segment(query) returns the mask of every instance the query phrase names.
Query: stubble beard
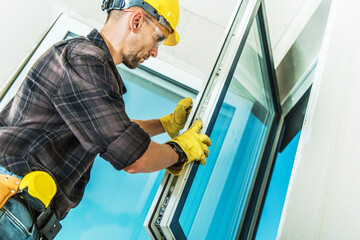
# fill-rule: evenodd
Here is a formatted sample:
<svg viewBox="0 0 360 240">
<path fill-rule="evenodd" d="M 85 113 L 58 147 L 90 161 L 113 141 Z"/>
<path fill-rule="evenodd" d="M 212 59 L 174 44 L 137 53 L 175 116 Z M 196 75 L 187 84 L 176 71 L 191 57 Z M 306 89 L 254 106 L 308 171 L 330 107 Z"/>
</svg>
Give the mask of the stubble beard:
<svg viewBox="0 0 360 240">
<path fill-rule="evenodd" d="M 134 54 L 130 54 L 123 57 L 123 64 L 126 66 L 131 69 L 134 69 L 138 67 L 140 63 L 141 58 L 137 56 Z"/>
<path fill-rule="evenodd" d="M 122 61 L 124 65 L 131 69 L 133 69 L 137 68 L 140 64 L 141 61 L 143 57 L 140 56 L 139 53 L 143 52 L 143 48 L 137 49 L 134 48 L 130 50 L 129 53 L 123 56 L 123 61 Z M 138 44 L 134 44 L 135 46 Z"/>
</svg>

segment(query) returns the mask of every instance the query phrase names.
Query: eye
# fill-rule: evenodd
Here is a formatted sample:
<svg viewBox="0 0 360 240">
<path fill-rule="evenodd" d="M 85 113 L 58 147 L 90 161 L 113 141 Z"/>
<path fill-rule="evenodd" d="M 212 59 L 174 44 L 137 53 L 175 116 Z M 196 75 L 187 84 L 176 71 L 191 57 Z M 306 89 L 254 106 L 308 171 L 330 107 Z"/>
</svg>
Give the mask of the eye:
<svg viewBox="0 0 360 240">
<path fill-rule="evenodd" d="M 165 40 L 165 36 L 163 34 L 162 36 L 156 37 L 155 40 L 156 40 L 155 43 L 155 47 L 158 47 L 162 45 Z"/>
<path fill-rule="evenodd" d="M 156 43 L 161 43 L 165 40 L 165 36 L 158 36 L 156 39 Z"/>
</svg>

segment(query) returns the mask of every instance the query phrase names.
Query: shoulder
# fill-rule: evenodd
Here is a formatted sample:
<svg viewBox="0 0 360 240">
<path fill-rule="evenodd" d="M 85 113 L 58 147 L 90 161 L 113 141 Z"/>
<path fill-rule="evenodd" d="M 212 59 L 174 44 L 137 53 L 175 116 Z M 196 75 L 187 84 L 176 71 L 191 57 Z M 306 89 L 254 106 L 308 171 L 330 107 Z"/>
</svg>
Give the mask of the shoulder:
<svg viewBox="0 0 360 240">
<path fill-rule="evenodd" d="M 105 63 L 109 61 L 110 60 L 108 54 L 100 47 L 96 45 L 86 37 L 78 37 L 76 38 L 62 41 L 54 45 L 54 48 L 58 49 L 62 49 L 66 48 L 67 59 L 70 61 L 75 58 L 81 57 L 87 59 L 85 58 L 97 59 L 102 62 Z"/>
</svg>

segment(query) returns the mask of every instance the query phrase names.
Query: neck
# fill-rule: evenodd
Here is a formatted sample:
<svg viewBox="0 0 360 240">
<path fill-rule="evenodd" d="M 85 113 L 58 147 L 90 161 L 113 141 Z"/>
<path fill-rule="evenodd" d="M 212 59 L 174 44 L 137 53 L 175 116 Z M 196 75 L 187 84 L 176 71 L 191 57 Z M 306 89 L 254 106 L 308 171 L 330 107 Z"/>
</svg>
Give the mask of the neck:
<svg viewBox="0 0 360 240">
<path fill-rule="evenodd" d="M 122 51 L 123 49 L 125 37 L 122 31 L 114 31 L 116 28 L 109 26 L 106 23 L 102 29 L 101 29 L 100 33 L 104 40 L 112 56 L 113 60 L 116 65 L 122 63 L 123 57 Z"/>
</svg>

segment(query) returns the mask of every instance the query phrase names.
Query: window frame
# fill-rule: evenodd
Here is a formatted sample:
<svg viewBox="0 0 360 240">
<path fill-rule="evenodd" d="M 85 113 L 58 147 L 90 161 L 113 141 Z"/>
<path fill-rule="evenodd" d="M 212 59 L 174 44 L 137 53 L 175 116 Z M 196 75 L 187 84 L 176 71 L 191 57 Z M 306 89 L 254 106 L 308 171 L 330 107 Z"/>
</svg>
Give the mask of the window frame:
<svg viewBox="0 0 360 240">
<path fill-rule="evenodd" d="M 254 207 L 253 211 L 248 215 L 246 220 L 250 223 L 247 229 L 243 229 L 240 231 L 247 231 L 249 239 L 255 239 L 260 221 L 262 210 L 263 210 L 274 168 L 277 157 L 277 155 L 281 148 L 282 141 L 283 136 L 286 126 L 288 116 L 294 111 L 296 111 L 299 104 L 305 97 L 305 95 L 311 92 L 312 85 L 315 72 L 318 61 L 318 57 L 317 56 L 310 66 L 305 72 L 294 87 L 289 94 L 284 100 L 281 105 L 282 109 L 282 113 L 280 117 L 279 122 L 278 129 L 276 135 L 276 139 L 271 149 L 272 153 L 271 157 L 266 165 L 264 173 L 264 177 L 258 180 L 261 184 L 261 188 L 259 191 L 257 199 L 253 203 Z M 246 234 L 239 235 L 239 239 Z"/>
<path fill-rule="evenodd" d="M 221 51 L 208 81 L 198 96 L 191 114 L 185 128 L 189 127 L 191 123 L 197 119 L 201 119 L 203 123 L 202 133 L 210 134 L 236 67 L 254 20 L 258 17 L 260 22 L 259 29 L 259 34 L 265 50 L 266 67 L 269 75 L 271 93 L 275 114 L 269 132 L 259 165 L 256 170 L 256 177 L 252 184 L 249 196 L 244 211 L 246 213 L 242 218 L 236 238 L 242 238 L 250 234 L 251 226 L 247 223 L 253 218 L 254 204 L 259 197 L 261 186 L 259 184 L 264 177 L 264 174 L 269 161 L 275 154 L 272 147 L 279 137 L 279 130 L 281 109 L 270 44 L 266 20 L 264 2 L 263 0 L 243 0 L 238 2 L 238 6 L 233 17 Z M 179 176 L 174 176 L 168 173 L 165 174 L 146 219 L 144 225 L 149 235 L 153 239 L 187 239 L 179 223 L 179 218 L 187 196 L 189 192 L 199 164 L 191 162 L 185 166 L 184 172 Z"/>
</svg>

